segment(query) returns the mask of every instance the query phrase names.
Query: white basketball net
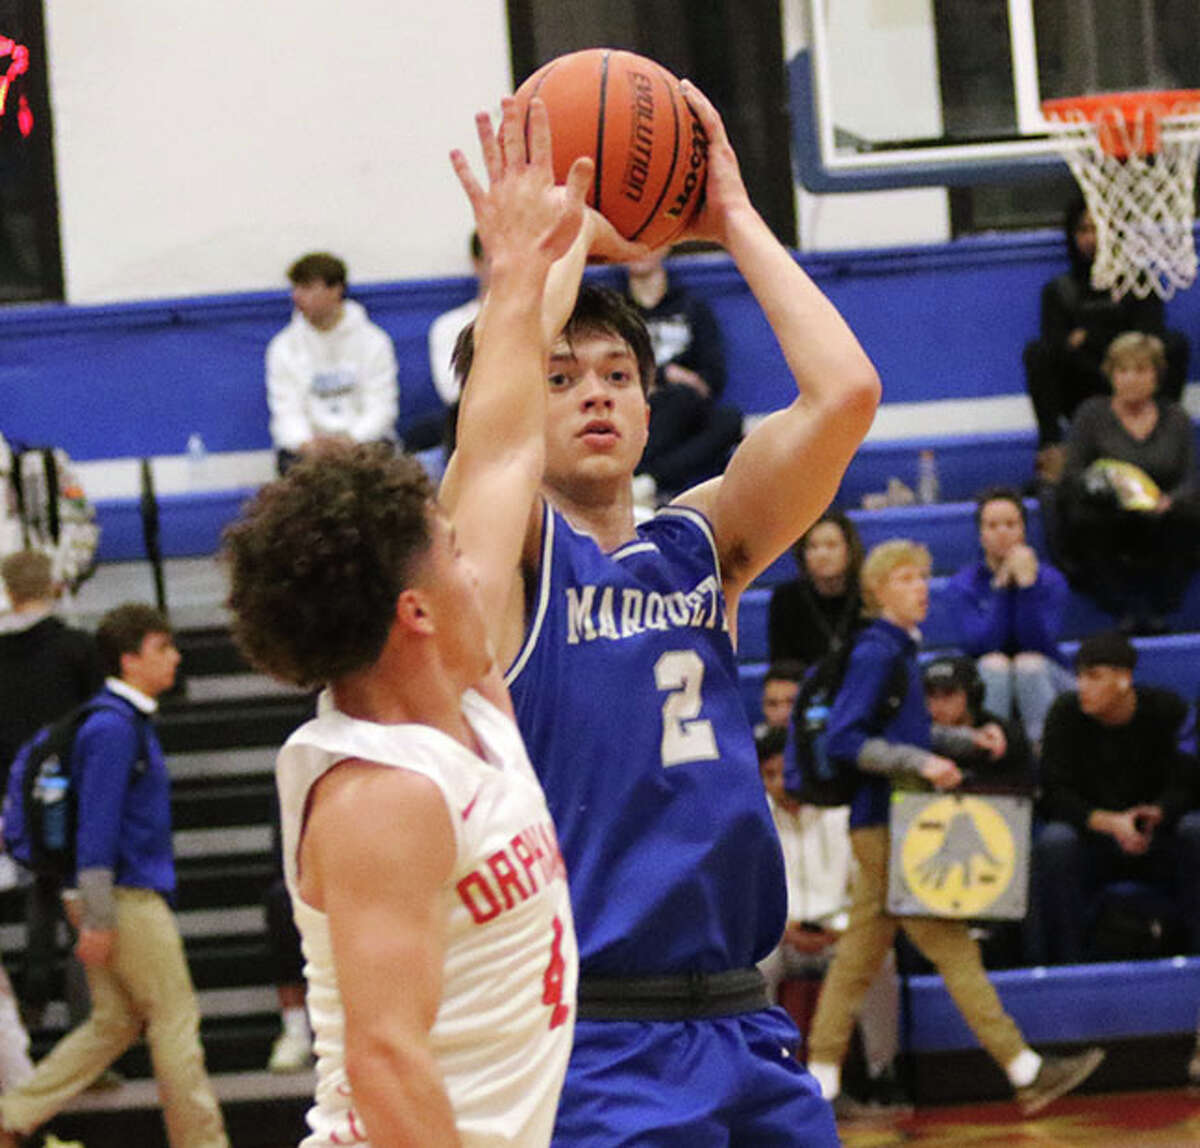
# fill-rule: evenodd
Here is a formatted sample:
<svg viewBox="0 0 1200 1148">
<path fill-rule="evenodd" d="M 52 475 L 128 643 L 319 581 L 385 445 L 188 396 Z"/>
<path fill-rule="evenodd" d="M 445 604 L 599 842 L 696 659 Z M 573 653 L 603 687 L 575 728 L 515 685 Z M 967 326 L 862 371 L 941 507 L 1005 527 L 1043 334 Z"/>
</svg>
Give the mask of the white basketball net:
<svg viewBox="0 0 1200 1148">
<path fill-rule="evenodd" d="M 1197 274 L 1197 258 L 1193 234 L 1195 176 L 1200 149 L 1200 108 L 1189 107 L 1159 120 L 1157 152 L 1145 155 L 1147 113 L 1144 108 L 1130 124 L 1116 107 L 1103 115 L 1100 128 L 1077 110 L 1066 113 L 1073 118 L 1050 121 L 1051 135 L 1078 182 L 1097 230 L 1097 250 L 1091 274 L 1093 288 L 1110 291 L 1115 300 L 1130 291 L 1142 299 L 1153 292 L 1168 300 L 1177 289 L 1190 287 Z M 1100 131 L 1111 131 L 1126 159 L 1110 154 L 1099 143 Z"/>
</svg>

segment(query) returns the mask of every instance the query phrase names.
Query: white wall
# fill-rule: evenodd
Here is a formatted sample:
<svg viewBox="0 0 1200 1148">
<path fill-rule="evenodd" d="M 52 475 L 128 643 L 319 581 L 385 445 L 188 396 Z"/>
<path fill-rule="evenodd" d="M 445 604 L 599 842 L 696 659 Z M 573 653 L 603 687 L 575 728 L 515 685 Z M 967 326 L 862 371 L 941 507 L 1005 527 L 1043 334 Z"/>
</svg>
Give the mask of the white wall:
<svg viewBox="0 0 1200 1148">
<path fill-rule="evenodd" d="M 325 247 L 345 257 L 355 282 L 465 273 L 470 212 L 446 158 L 452 145 L 477 155 L 471 116 L 511 89 L 505 0 L 263 0 L 45 0 L 66 296 L 75 303 L 259 289 L 282 285 L 285 265 L 303 251 Z"/>
<path fill-rule="evenodd" d="M 511 89 L 506 0 L 129 0 L 45 0 L 66 298 L 83 303 L 281 287 L 285 265 L 303 251 L 324 247 L 344 256 L 357 283 L 468 273 L 465 248 L 471 217 L 445 156 L 457 144 L 475 155 L 472 116 Z M 941 118 L 933 78 L 931 0 L 814 0 L 827 4 L 846 52 L 856 43 L 870 59 L 848 60 L 839 73 L 881 76 L 904 87 L 904 99 L 856 99 L 868 89 L 842 85 L 838 92 L 853 128 L 900 131 Z M 948 236 L 948 207 L 943 189 L 813 197 L 797 189 L 802 247 L 817 250 L 942 240 Z M 782 0 L 788 57 L 803 43 L 805 0 Z"/>
<path fill-rule="evenodd" d="M 783 0 L 785 59 L 808 46 L 808 4 L 822 4 L 829 27 L 831 98 L 834 120 L 839 126 L 877 140 L 941 134 L 942 120 L 936 69 L 935 31 L 931 0 Z M 949 202 L 944 188 L 921 188 L 891 191 L 813 195 L 797 184 L 797 216 L 801 250 L 816 251 L 944 241 L 950 237 Z"/>
</svg>

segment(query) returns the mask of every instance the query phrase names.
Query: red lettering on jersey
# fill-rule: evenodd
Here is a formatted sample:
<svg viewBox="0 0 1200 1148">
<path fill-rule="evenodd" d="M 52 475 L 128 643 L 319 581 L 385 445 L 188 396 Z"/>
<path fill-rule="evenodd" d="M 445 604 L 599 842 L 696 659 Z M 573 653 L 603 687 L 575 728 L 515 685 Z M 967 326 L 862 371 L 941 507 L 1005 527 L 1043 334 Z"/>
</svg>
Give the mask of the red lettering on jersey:
<svg viewBox="0 0 1200 1148">
<path fill-rule="evenodd" d="M 338 1131 L 331 1131 L 329 1135 L 330 1141 L 335 1145 L 346 1145 L 367 1143 L 367 1133 L 359 1126 L 357 1114 L 354 1109 L 348 1109 L 346 1115 L 349 1126 L 349 1134 L 352 1139 L 345 1139 Z"/>
<path fill-rule="evenodd" d="M 545 859 L 543 865 L 543 872 L 544 880 L 548 883 L 556 878 L 566 879 L 566 871 L 565 866 L 552 825 L 547 822 L 537 828 L 544 842 Z"/>
<path fill-rule="evenodd" d="M 539 834 L 537 826 L 529 826 L 522 831 L 521 836 L 530 852 L 538 861 L 542 861 L 545 855 Z"/>
<path fill-rule="evenodd" d="M 551 1007 L 549 1028 L 553 1029 L 565 1023 L 570 1014 L 570 1007 L 562 1001 L 566 967 L 566 963 L 562 953 L 562 943 L 565 931 L 559 917 L 555 916 L 553 923 L 553 937 L 551 947 L 551 957 L 543 978 L 543 993 L 542 1002 Z"/>
<path fill-rule="evenodd" d="M 512 908 L 515 902 L 509 887 L 515 888 L 518 900 L 527 900 L 531 893 L 522 885 L 519 873 L 506 851 L 500 850 L 488 857 L 487 863 L 493 874 L 505 899 L 505 908 Z"/>
<path fill-rule="evenodd" d="M 456 888 L 462 902 L 468 908 L 475 924 L 483 924 L 501 914 L 502 907 L 483 875 L 477 870 L 472 872 L 458 882 Z"/>
<path fill-rule="evenodd" d="M 538 884 L 533 871 L 537 864 L 539 853 L 535 854 L 530 848 L 528 843 L 529 831 L 527 830 L 512 839 L 511 844 L 511 851 L 520 863 L 524 870 L 532 892 L 537 892 Z"/>
</svg>

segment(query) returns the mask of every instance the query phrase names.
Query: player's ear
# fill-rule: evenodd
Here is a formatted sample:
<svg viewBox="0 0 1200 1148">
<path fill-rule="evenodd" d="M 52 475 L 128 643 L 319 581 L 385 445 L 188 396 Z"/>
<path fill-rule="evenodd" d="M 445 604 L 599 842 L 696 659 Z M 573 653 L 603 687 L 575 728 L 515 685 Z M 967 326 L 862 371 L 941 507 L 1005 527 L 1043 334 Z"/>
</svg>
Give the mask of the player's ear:
<svg viewBox="0 0 1200 1148">
<path fill-rule="evenodd" d="M 407 631 L 416 634 L 431 634 L 435 629 L 431 605 L 423 592 L 417 588 L 409 587 L 401 592 L 396 601 L 395 621 Z"/>
</svg>

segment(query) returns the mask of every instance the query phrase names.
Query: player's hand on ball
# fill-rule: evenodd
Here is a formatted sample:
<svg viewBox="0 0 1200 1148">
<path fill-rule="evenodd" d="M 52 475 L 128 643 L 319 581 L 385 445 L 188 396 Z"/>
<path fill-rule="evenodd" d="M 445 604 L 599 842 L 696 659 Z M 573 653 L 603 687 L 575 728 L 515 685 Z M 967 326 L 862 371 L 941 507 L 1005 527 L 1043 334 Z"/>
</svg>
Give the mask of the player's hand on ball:
<svg viewBox="0 0 1200 1148">
<path fill-rule="evenodd" d="M 743 210 L 754 211 L 742 178 L 738 162 L 719 113 L 703 93 L 688 80 L 683 80 L 680 88 L 686 101 L 698 117 L 708 138 L 707 178 L 703 199 L 694 218 L 681 239 L 706 240 L 726 244 L 729 216 Z"/>
<path fill-rule="evenodd" d="M 589 231 L 588 253 L 590 257 L 602 262 L 619 263 L 635 262 L 646 258 L 651 252 L 650 248 L 642 244 L 632 242 L 624 238 L 607 218 L 588 206 L 584 225 Z"/>
<path fill-rule="evenodd" d="M 461 150 L 451 152 L 451 162 L 472 207 L 481 244 L 492 264 L 538 257 L 548 265 L 568 251 L 584 220 L 584 203 L 594 167 L 589 157 L 574 160 L 564 185 L 556 188 L 552 169 L 549 121 L 542 101 L 534 99 L 530 107 L 528 152 L 513 98 L 507 96 L 503 101 L 499 132 L 493 130 L 491 118 L 486 112 L 476 115 L 476 126 L 488 181 L 486 191 L 475 177 Z"/>
</svg>

